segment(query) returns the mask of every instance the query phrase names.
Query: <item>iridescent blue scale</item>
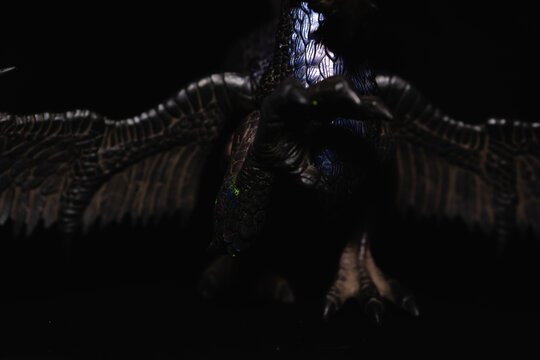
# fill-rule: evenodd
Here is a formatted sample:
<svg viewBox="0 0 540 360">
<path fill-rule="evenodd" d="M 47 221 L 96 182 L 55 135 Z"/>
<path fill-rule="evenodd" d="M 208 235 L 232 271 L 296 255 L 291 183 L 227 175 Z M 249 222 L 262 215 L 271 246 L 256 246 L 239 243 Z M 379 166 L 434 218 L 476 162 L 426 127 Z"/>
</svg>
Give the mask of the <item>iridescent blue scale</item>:
<svg viewBox="0 0 540 360">
<path fill-rule="evenodd" d="M 332 76 L 339 75 L 347 77 L 354 85 L 359 94 L 372 94 L 375 89 L 371 80 L 372 75 L 368 67 L 363 64 L 349 64 L 342 57 L 338 56 L 318 39 L 316 33 L 325 17 L 321 14 L 309 8 L 307 2 L 302 2 L 299 6 L 292 9 L 290 16 L 293 21 L 289 47 L 289 57 L 294 76 L 303 86 L 308 87 Z M 331 149 L 325 149 L 315 156 L 315 163 L 319 168 L 323 176 L 329 181 L 336 179 L 342 172 L 343 164 Z M 344 129 L 348 132 L 360 136 L 366 134 L 362 122 L 337 117 L 330 125 Z"/>
</svg>

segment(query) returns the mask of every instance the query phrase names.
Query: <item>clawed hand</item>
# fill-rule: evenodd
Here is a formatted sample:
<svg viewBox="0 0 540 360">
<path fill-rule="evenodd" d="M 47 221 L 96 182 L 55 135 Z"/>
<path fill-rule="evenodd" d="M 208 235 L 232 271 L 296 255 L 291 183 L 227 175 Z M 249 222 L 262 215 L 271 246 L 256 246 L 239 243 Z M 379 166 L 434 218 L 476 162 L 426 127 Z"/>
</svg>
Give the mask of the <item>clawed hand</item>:
<svg viewBox="0 0 540 360">
<path fill-rule="evenodd" d="M 392 116 L 383 103 L 377 97 L 369 96 L 359 96 L 349 82 L 341 76 L 334 76 L 305 89 L 301 84 L 292 79 L 284 81 L 277 90 L 263 101 L 261 122 L 259 126 L 254 144 L 254 153 L 261 164 L 295 175 L 302 184 L 311 187 L 323 186 L 319 172 L 313 164 L 312 157 L 312 149 L 315 138 L 323 136 L 327 125 L 339 117 L 362 120 L 377 118 L 390 120 Z"/>
</svg>

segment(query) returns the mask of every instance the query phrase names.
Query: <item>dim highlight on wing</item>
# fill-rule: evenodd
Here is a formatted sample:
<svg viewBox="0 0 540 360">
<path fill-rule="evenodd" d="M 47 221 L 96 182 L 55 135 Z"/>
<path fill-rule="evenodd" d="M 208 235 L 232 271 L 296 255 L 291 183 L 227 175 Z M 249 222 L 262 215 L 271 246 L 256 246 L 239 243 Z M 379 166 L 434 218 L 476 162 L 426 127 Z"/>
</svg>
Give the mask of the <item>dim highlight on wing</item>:
<svg viewBox="0 0 540 360">
<path fill-rule="evenodd" d="M 253 85 L 249 77 L 231 73 L 212 75 L 188 85 L 172 97 L 150 110 L 132 118 L 114 121 L 89 111 L 78 111 L 55 114 L 46 113 L 26 116 L 0 114 L 0 226 L 12 219 L 15 232 L 23 231 L 29 236 L 41 221 L 46 228 L 58 222 L 62 232 L 70 233 L 89 228 L 98 221 L 103 225 L 120 221 L 128 216 L 135 221 L 157 220 L 178 211 L 187 214 L 193 206 L 199 177 L 207 155 L 234 116 L 240 116 L 251 109 Z"/>
<path fill-rule="evenodd" d="M 395 140 L 395 160 L 398 206 L 404 211 L 411 211 L 420 217 L 433 218 L 461 219 L 471 228 L 476 226 L 503 242 L 516 227 L 523 233 L 531 230 L 536 236 L 540 236 L 540 123 L 528 123 L 498 119 L 491 119 L 480 125 L 472 125 L 454 120 L 430 104 L 415 87 L 398 77 L 390 75 L 378 75 L 377 81 L 383 101 L 395 115 L 395 121 L 391 126 Z"/>
</svg>

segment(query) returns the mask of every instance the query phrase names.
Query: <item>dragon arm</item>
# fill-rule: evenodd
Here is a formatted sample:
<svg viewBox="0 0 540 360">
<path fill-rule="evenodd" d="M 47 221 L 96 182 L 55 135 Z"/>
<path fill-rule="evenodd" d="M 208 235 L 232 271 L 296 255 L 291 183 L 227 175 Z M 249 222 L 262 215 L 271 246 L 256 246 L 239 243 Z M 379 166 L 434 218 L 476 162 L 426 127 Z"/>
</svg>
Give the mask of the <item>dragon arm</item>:
<svg viewBox="0 0 540 360">
<path fill-rule="evenodd" d="M 12 219 L 16 233 L 24 227 L 28 236 L 41 220 L 46 228 L 58 222 L 63 233 L 71 233 L 88 228 L 100 219 L 101 225 L 120 221 L 129 215 L 134 221 L 156 219 L 180 210 L 187 214 L 192 207 L 195 199 L 198 178 L 207 155 L 214 144 L 227 130 L 233 118 L 249 112 L 253 106 L 253 84 L 249 77 L 231 73 L 212 75 L 190 84 L 158 106 L 133 118 L 114 121 L 89 111 L 78 111 L 55 114 L 48 113 L 26 116 L 0 114 L 0 225 Z"/>
<path fill-rule="evenodd" d="M 229 251 L 235 254 L 243 250 L 260 232 L 266 217 L 266 210 L 271 194 L 275 176 L 284 176 L 305 187 L 320 191 L 328 191 L 327 185 L 312 156 L 314 144 L 324 130 L 324 125 L 339 115 L 354 111 L 361 116 L 378 112 L 368 104 L 357 113 L 361 100 L 343 77 L 332 77 L 309 88 L 305 88 L 293 79 L 285 81 L 271 94 L 262 101 L 261 110 L 252 113 L 239 127 L 233 140 L 233 148 L 231 164 L 222 188 L 216 202 L 215 245 L 224 244 Z"/>
<path fill-rule="evenodd" d="M 216 200 L 215 207 L 215 224 L 214 229 L 215 233 L 213 247 L 224 245 L 230 254 L 236 255 L 246 248 L 260 232 L 266 218 L 266 211 L 275 176 L 273 171 L 262 163 L 254 152 L 253 145 L 260 122 L 260 111 L 255 111 L 246 118 L 238 128 L 233 138 L 231 158 L 225 178 Z"/>
<path fill-rule="evenodd" d="M 514 228 L 526 231 L 530 228 L 536 236 L 540 235 L 540 123 L 529 123 L 492 119 L 482 125 L 469 125 L 452 119 L 430 104 L 416 88 L 397 76 L 380 75 L 376 78 L 383 101 L 395 116 L 391 127 L 395 141 L 395 168 L 398 206 L 404 211 L 412 211 L 420 217 L 433 217 L 460 218 L 470 227 L 478 226 L 483 231 L 493 236 L 503 244 Z"/>
</svg>

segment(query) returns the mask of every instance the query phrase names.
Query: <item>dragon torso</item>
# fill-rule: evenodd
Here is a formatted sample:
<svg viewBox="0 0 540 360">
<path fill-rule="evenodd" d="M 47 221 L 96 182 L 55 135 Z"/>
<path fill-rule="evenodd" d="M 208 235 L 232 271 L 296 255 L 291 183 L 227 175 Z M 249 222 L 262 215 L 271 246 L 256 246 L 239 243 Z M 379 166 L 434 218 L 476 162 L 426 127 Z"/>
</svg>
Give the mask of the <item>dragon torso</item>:
<svg viewBox="0 0 540 360">
<path fill-rule="evenodd" d="M 345 77 L 353 84 L 356 91 L 361 95 L 374 95 L 377 91 L 377 86 L 374 79 L 374 74 L 364 60 L 349 59 L 335 52 L 326 45 L 319 31 L 325 19 L 325 15 L 310 8 L 308 3 L 304 1 L 295 6 L 285 9 L 280 30 L 278 34 L 278 52 L 285 48 L 285 56 L 277 57 L 278 61 L 286 62 L 286 64 L 272 64 L 277 68 L 287 68 L 286 77 L 293 78 L 307 88 L 324 80 L 337 75 Z M 313 155 L 315 164 L 324 178 L 325 182 L 336 188 L 336 182 L 345 180 L 346 184 L 342 184 L 341 188 L 350 186 L 351 178 L 361 177 L 357 171 L 345 171 L 352 170 L 344 160 L 344 154 L 331 146 L 326 145 Z M 330 123 L 331 127 L 343 130 L 355 137 L 373 137 L 377 131 L 363 121 L 342 118 L 337 118 Z"/>
</svg>

